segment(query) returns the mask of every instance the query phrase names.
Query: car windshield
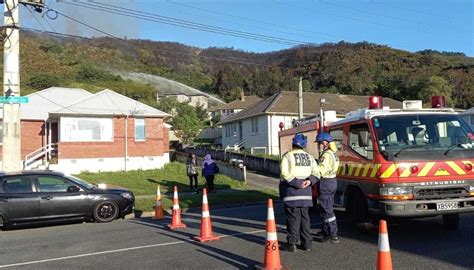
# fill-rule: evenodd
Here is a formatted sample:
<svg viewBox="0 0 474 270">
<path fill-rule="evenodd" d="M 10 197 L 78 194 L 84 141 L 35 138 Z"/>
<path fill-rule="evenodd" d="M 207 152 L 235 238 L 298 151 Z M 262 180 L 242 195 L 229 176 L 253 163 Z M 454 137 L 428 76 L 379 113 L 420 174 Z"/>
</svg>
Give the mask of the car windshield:
<svg viewBox="0 0 474 270">
<path fill-rule="evenodd" d="M 373 117 L 372 122 L 374 127 L 379 148 L 382 153 L 387 153 L 396 158 L 399 156 L 414 156 L 416 152 L 423 152 L 425 156 L 427 151 L 439 150 L 438 155 L 441 153 L 447 156 L 449 152 L 458 152 L 458 150 L 465 150 L 471 152 L 474 146 L 474 136 L 468 125 L 463 121 L 459 115 L 453 114 L 419 114 L 415 115 L 397 115 Z"/>
<path fill-rule="evenodd" d="M 88 189 L 92 189 L 94 186 L 94 185 L 86 181 L 79 178 L 75 177 L 71 175 L 66 176 L 72 181 Z"/>
</svg>

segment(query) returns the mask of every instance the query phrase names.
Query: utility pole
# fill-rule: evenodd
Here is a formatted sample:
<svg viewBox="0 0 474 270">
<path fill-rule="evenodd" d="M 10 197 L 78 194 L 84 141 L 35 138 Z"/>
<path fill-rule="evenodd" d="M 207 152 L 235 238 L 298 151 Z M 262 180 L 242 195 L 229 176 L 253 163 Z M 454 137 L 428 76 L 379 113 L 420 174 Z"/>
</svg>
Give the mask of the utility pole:
<svg viewBox="0 0 474 270">
<path fill-rule="evenodd" d="M 302 81 L 303 77 L 300 77 L 299 85 L 298 98 L 298 115 L 299 119 L 302 119 L 303 117 L 303 88 Z"/>
<path fill-rule="evenodd" d="M 3 33 L 4 61 L 3 90 L 4 96 L 0 98 L 1 103 L 3 103 L 3 116 L 2 123 L 3 127 L 2 136 L 2 164 L 4 172 L 18 171 L 22 169 L 21 158 L 21 132 L 20 109 L 20 103 L 27 103 L 29 99 L 20 96 L 20 62 L 19 55 L 20 51 L 19 30 L 19 4 L 30 5 L 35 6 L 35 11 L 41 12 L 45 0 L 0 0 L 4 7 L 4 29 Z"/>
<path fill-rule="evenodd" d="M 19 53 L 19 0 L 4 0 L 4 37 L 3 41 L 4 49 L 4 64 L 3 87 L 4 97 L 20 97 Z M 20 104 L 7 102 L 3 106 L 3 136 L 2 159 L 3 171 L 8 172 L 21 170 L 21 153 Z"/>
</svg>

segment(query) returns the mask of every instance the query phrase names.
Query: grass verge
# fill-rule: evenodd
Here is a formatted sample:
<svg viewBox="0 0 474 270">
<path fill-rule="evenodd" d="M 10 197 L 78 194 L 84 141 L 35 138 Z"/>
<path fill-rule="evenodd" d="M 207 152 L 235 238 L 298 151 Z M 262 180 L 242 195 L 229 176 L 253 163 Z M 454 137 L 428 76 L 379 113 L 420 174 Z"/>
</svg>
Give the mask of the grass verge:
<svg viewBox="0 0 474 270">
<path fill-rule="evenodd" d="M 85 172 L 76 176 L 80 178 L 92 183 L 97 184 L 102 183 L 124 187 L 132 191 L 136 196 L 145 195 L 152 195 L 156 193 L 157 184 L 159 184 L 161 188 L 161 192 L 164 193 L 168 191 L 172 191 L 174 185 L 178 186 L 179 191 L 189 191 L 189 179 L 186 174 L 186 165 L 178 162 L 173 162 L 165 165 L 162 169 L 152 170 L 140 170 L 132 171 L 91 173 Z M 246 188 L 246 184 L 221 174 L 216 175 L 215 184 L 216 189 L 221 189 Z M 198 183 L 201 188 L 205 186 L 205 181 L 204 177 L 200 176 L 198 178 Z"/>
<path fill-rule="evenodd" d="M 274 199 L 278 199 L 278 191 L 272 190 L 236 190 L 232 192 L 212 193 L 208 195 L 208 200 L 211 208 L 220 205 L 257 202 L 261 201 L 265 201 L 270 198 Z M 180 207 L 183 208 L 187 208 L 200 207 L 202 204 L 202 194 L 197 195 L 184 195 L 179 197 Z M 155 199 L 151 198 L 137 198 L 135 205 L 136 212 L 148 212 L 154 210 Z M 164 197 L 162 200 L 163 209 L 172 209 L 172 197 Z"/>
</svg>

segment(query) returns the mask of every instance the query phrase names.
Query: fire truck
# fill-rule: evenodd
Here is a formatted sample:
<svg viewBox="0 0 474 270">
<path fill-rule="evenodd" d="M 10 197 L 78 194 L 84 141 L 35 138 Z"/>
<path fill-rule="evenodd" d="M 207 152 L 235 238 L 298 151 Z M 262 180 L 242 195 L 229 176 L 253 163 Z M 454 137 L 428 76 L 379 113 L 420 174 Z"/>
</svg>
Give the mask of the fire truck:
<svg viewBox="0 0 474 270">
<path fill-rule="evenodd" d="M 317 147 L 314 141 L 315 135 L 322 130 L 331 134 L 337 146 L 340 163 L 337 174 L 338 187 L 335 197 L 335 207 L 341 207 L 348 211 L 356 222 L 371 222 L 382 216 L 395 217 L 429 217 L 442 215 L 444 227 L 448 229 L 457 229 L 461 213 L 474 212 L 474 134 L 456 111 L 445 107 L 444 97 L 437 96 L 432 98 L 432 108 L 422 108 L 422 101 L 404 101 L 402 109 L 391 109 L 383 106 L 383 99 L 379 97 L 369 97 L 368 108 L 350 112 L 342 118 L 326 117 L 325 121 L 304 123 L 300 126 L 279 132 L 281 154 L 285 153 L 291 145 L 288 140 L 297 132 L 308 135 L 309 150 L 317 158 Z M 327 112 L 319 115 L 327 116 Z"/>
</svg>

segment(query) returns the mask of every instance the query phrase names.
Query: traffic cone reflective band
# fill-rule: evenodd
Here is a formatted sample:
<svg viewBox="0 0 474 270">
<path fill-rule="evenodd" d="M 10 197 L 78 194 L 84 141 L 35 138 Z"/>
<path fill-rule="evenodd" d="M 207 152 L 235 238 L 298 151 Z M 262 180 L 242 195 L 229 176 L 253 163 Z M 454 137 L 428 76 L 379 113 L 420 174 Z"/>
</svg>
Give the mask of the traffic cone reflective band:
<svg viewBox="0 0 474 270">
<path fill-rule="evenodd" d="M 277 235 L 272 199 L 268 199 L 268 207 L 266 229 L 266 235 L 265 254 L 264 265 L 256 265 L 256 269 L 264 269 L 268 270 L 273 269 L 282 269 L 286 268 L 281 265 Z"/>
<path fill-rule="evenodd" d="M 379 225 L 379 234 L 378 247 L 377 264 L 376 269 L 379 270 L 391 270 L 393 269 L 392 265 L 391 252 L 390 254 L 389 240 L 388 235 L 387 224 L 385 220 L 380 220 Z"/>
<path fill-rule="evenodd" d="M 175 229 L 184 228 L 187 226 L 181 221 L 181 211 L 179 205 L 178 195 L 177 186 L 174 186 L 173 202 L 172 219 L 172 223 L 167 226 L 171 229 Z"/>
<path fill-rule="evenodd" d="M 155 208 L 155 212 L 154 219 L 163 219 L 164 217 L 164 213 L 161 201 L 162 197 L 161 196 L 160 187 L 158 184 L 157 188 L 156 201 Z"/>
<path fill-rule="evenodd" d="M 202 213 L 200 236 L 195 236 L 194 239 L 201 242 L 217 240 L 219 240 L 220 236 L 213 235 L 210 215 L 207 197 L 207 193 L 206 189 L 203 189 Z"/>
</svg>

